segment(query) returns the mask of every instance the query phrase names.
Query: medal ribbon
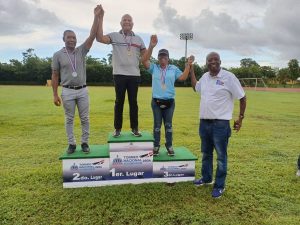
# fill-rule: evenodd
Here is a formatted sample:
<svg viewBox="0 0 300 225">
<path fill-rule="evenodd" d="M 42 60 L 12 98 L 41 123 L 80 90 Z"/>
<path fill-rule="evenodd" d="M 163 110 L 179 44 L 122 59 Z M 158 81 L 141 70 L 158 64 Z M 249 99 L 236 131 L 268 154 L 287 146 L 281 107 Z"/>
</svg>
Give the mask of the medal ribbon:
<svg viewBox="0 0 300 225">
<path fill-rule="evenodd" d="M 161 78 L 160 76 L 161 84 L 163 87 L 165 84 L 165 80 L 167 69 L 167 67 L 163 69 L 161 68 L 160 67 Z"/>
<path fill-rule="evenodd" d="M 66 48 L 65 49 L 66 51 L 71 65 L 73 72 L 76 72 L 76 54 L 74 54 L 74 65 L 69 54 Z"/>
<path fill-rule="evenodd" d="M 127 40 L 127 36 L 125 35 L 123 30 L 122 29 L 122 34 L 125 42 L 127 45 L 127 50 L 130 51 L 132 42 L 132 32 L 130 35 L 130 39 L 128 43 Z"/>
</svg>

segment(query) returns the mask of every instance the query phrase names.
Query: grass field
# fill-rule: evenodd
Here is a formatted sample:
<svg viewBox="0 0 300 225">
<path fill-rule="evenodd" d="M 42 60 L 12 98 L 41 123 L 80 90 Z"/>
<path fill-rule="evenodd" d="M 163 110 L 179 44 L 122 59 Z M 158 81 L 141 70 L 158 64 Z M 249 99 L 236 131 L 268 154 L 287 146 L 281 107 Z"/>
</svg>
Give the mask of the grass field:
<svg viewBox="0 0 300 225">
<path fill-rule="evenodd" d="M 85 224 L 121 224 L 149 224 L 153 225 L 160 224 L 195 224 L 300 224 L 300 179 L 295 176 L 297 159 L 300 152 L 300 93 L 279 93 L 247 91 L 248 105 L 242 130 L 238 133 L 233 132 L 230 141 L 228 153 L 229 157 L 227 184 L 226 192 L 222 198 L 215 200 L 211 198 L 211 187 L 194 187 L 191 182 L 179 183 L 172 187 L 161 183 L 151 184 L 112 186 L 94 188 L 62 189 L 62 165 L 58 159 L 66 147 L 63 108 L 54 106 L 52 102 L 52 89 L 47 87 L 13 86 L 0 86 L 0 146 L 1 151 L 0 164 L 0 224 Z M 177 88 L 175 115 L 173 123 L 174 131 L 174 146 L 185 146 L 200 158 L 198 128 L 199 96 L 189 88 Z M 107 133 L 113 130 L 114 89 L 110 87 L 89 87 L 91 129 L 90 144 L 105 144 L 107 137 Z M 140 129 L 152 131 L 152 114 L 150 106 L 151 88 L 139 88 L 139 99 Z M 124 130 L 129 129 L 127 100 L 124 115 Z M 76 116 L 75 132 L 78 141 L 80 139 L 80 128 L 78 116 Z M 199 178 L 201 161 L 198 161 L 196 169 Z"/>
</svg>

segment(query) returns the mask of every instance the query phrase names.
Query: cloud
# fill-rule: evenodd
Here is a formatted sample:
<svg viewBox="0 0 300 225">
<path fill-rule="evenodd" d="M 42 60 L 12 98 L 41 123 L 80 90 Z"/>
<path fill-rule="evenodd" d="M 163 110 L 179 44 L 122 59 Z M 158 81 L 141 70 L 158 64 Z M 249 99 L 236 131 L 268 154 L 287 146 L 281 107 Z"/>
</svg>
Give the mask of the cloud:
<svg viewBox="0 0 300 225">
<path fill-rule="evenodd" d="M 236 51 L 242 54 L 247 54 L 256 51 L 256 46 L 263 38 L 256 35 L 254 28 L 250 25 L 246 28 L 241 27 L 239 21 L 224 12 L 217 14 L 208 8 L 201 11 L 199 15 L 197 15 L 192 18 L 188 18 L 184 16 L 180 16 L 175 9 L 168 7 L 165 0 L 160 0 L 160 6 L 161 12 L 154 25 L 158 29 L 162 27 L 162 25 L 170 32 L 177 35 L 183 32 L 190 32 L 194 33 L 194 41 L 199 43 L 201 47 Z"/>
<path fill-rule="evenodd" d="M 203 48 L 207 49 L 228 50 L 242 56 L 278 53 L 281 59 L 300 58 L 300 26 L 297 24 L 300 19 L 300 1 L 296 0 L 289 0 L 285 1 L 279 0 L 267 1 L 269 0 L 260 1 L 240 0 L 242 1 L 232 0 L 215 0 L 214 3 L 219 3 L 219 7 L 217 11 L 213 11 L 213 4 L 206 8 L 201 10 L 198 14 L 188 18 L 188 17 L 180 15 L 176 9 L 170 6 L 166 0 L 160 0 L 159 4 L 160 12 L 154 23 L 155 28 L 161 30 L 166 30 L 170 33 L 177 36 L 182 32 L 190 32 L 194 33 L 194 42 L 198 43 Z M 258 16 L 255 22 L 260 22 L 260 25 L 255 24 L 248 18 L 254 18 Z M 231 13 L 235 11 L 241 11 L 240 15 Z M 259 9 L 263 5 L 265 9 Z M 247 11 L 245 5 L 249 6 Z M 247 16 L 243 16 L 246 12 Z"/>
<path fill-rule="evenodd" d="M 54 13 L 44 9 L 38 7 L 39 1 L 37 0 L 25 1 L 27 0 L 0 0 L 0 36 L 6 36 L 19 34 L 30 33 L 36 30 L 41 27 L 50 28 L 60 23 L 60 21 Z"/>
<path fill-rule="evenodd" d="M 299 24 L 300 18 L 300 1 L 296 0 L 288 0 L 284 1 L 278 0 L 273 0 L 272 3 L 266 12 L 264 20 L 265 27 L 264 28 L 264 32 L 267 34 L 268 38 L 266 41 L 271 48 L 278 51 L 280 54 L 281 59 L 300 58 L 300 28 Z"/>
<path fill-rule="evenodd" d="M 156 49 L 163 48 L 168 48 L 175 59 L 184 55 L 184 42 L 179 39 L 179 34 L 185 32 L 194 32 L 194 40 L 188 43 L 188 54 L 194 54 L 198 59 L 210 51 L 215 50 L 220 52 L 228 62 L 237 62 L 244 57 L 250 57 L 274 65 L 283 66 L 291 58 L 300 58 L 300 27 L 298 23 L 300 19 L 300 0 L 189 0 L 185 1 L 157 0 L 148 1 L 144 0 L 130 0 L 120 7 L 120 1 L 103 0 L 100 2 L 96 0 L 50 0 L 0 0 L 0 49 L 2 54 L 4 50 L 25 49 L 31 47 L 36 48 L 48 48 L 50 56 L 54 48 L 62 44 L 61 35 L 64 29 L 72 29 L 76 32 L 79 42 L 85 40 L 89 32 L 93 19 L 93 9 L 95 5 L 101 3 L 105 9 L 104 28 L 104 33 L 120 30 L 120 18 L 125 13 L 130 13 L 134 19 L 134 31 L 144 39 L 146 45 L 148 45 L 150 34 L 156 33 L 159 38 L 159 43 Z M 100 50 L 105 56 L 108 47 Z"/>
<path fill-rule="evenodd" d="M 249 4 L 258 5 L 256 4 L 262 5 L 266 4 L 269 0 L 214 0 L 217 2 L 215 3 L 228 4 L 236 3 L 241 4 Z"/>
</svg>

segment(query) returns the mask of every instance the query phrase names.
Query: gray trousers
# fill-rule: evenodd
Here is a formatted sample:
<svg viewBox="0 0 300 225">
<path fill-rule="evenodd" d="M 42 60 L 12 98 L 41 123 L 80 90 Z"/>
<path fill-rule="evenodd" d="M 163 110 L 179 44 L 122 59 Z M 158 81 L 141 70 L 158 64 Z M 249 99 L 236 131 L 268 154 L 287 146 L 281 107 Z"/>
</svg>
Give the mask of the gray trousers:
<svg viewBox="0 0 300 225">
<path fill-rule="evenodd" d="M 65 114 L 65 127 L 68 140 L 68 144 L 76 144 L 76 139 L 75 139 L 73 130 L 74 124 L 75 109 L 77 104 L 77 106 L 81 123 L 82 135 L 81 139 L 81 143 L 88 143 L 89 135 L 89 100 L 88 89 L 84 88 L 77 90 L 65 88 L 64 89 L 63 87 L 61 96 L 62 98 Z"/>
</svg>

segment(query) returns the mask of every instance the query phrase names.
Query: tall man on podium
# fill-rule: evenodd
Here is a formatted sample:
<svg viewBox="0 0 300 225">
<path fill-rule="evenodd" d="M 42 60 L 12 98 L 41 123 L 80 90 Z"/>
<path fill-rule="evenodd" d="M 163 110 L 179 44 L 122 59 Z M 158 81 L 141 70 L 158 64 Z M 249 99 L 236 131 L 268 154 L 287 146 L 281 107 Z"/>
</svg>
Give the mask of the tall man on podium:
<svg viewBox="0 0 300 225">
<path fill-rule="evenodd" d="M 103 14 L 101 14 L 99 26 L 96 37 L 97 41 L 106 44 L 111 44 L 113 48 L 112 56 L 113 72 L 113 76 L 115 88 L 115 93 L 116 97 L 114 109 L 114 129 L 113 137 L 119 137 L 121 134 L 123 119 L 123 110 L 126 91 L 127 91 L 130 111 L 130 126 L 133 135 L 138 137 L 141 136 L 138 127 L 138 109 L 137 98 L 138 88 L 140 81 L 140 70 L 139 68 L 140 58 L 145 56 L 146 48 L 142 39 L 132 31 L 133 25 L 133 18 L 128 14 L 123 15 L 120 24 L 122 29 L 118 32 L 113 32 L 103 36 Z"/>
<path fill-rule="evenodd" d="M 74 153 L 76 149 L 76 142 L 73 131 L 74 118 L 76 105 L 77 106 L 81 123 L 82 132 L 81 143 L 81 148 L 84 153 L 89 153 L 90 149 L 88 144 L 89 134 L 89 100 L 88 91 L 86 85 L 86 74 L 85 57 L 91 47 L 96 36 L 97 29 L 98 27 L 99 17 L 103 12 L 102 6 L 98 5 L 94 10 L 94 19 L 90 34 L 86 41 L 78 47 L 76 47 L 77 40 L 74 31 L 70 30 L 63 31 L 63 40 L 65 43 L 65 47 L 55 53 L 54 52 L 52 63 L 52 84 L 54 100 L 54 105 L 59 106 L 63 103 L 65 114 L 65 127 L 68 139 L 69 146 L 67 150 L 68 155 Z M 61 99 L 58 95 L 58 86 L 59 78 L 61 79 L 62 90 Z"/>
</svg>

